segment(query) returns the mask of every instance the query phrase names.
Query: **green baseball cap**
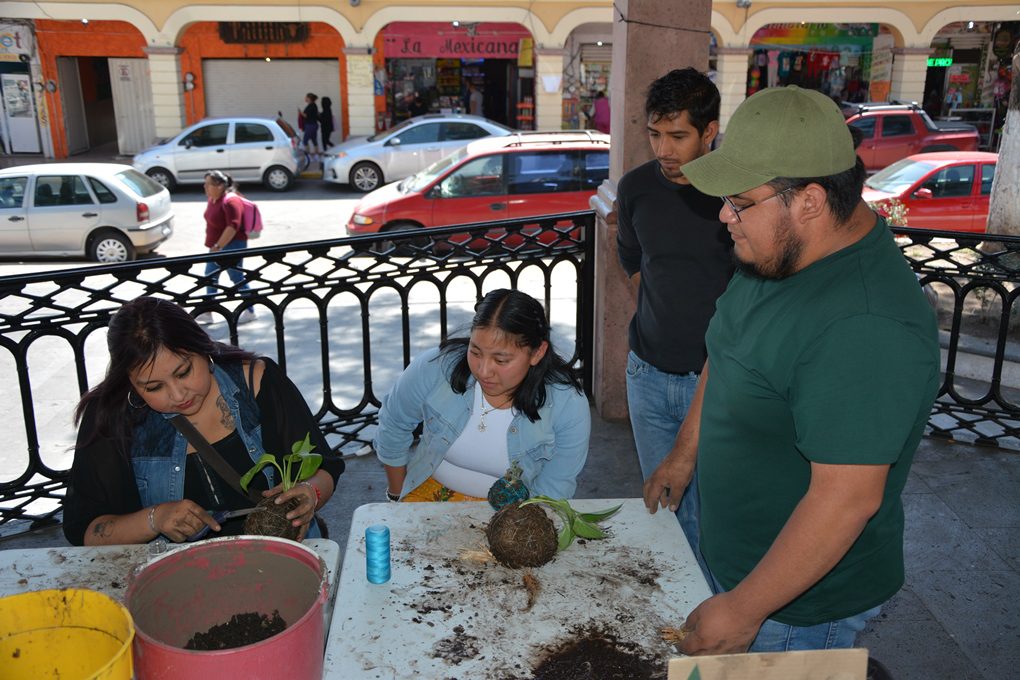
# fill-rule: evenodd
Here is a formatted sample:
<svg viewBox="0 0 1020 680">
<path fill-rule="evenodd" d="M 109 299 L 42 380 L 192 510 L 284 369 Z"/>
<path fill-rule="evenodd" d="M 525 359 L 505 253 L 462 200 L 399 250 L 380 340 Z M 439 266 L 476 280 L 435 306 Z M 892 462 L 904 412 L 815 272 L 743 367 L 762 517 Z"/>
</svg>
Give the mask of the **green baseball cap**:
<svg viewBox="0 0 1020 680">
<path fill-rule="evenodd" d="M 720 148 L 682 166 L 682 172 L 700 192 L 713 196 L 735 195 L 762 185 L 778 177 L 800 178 L 829 176 L 851 169 L 857 161 L 850 131 L 842 112 L 830 98 L 816 91 L 788 86 L 761 90 L 742 102 L 730 118 Z"/>
</svg>

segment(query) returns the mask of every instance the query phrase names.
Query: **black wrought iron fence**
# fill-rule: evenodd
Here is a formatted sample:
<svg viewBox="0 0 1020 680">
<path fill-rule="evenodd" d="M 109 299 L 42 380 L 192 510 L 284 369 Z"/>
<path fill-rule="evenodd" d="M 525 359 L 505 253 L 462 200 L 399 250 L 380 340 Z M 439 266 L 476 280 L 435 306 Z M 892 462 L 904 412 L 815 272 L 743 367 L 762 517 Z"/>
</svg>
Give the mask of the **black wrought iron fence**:
<svg viewBox="0 0 1020 680">
<path fill-rule="evenodd" d="M 471 318 L 474 305 L 486 290 L 505 286 L 523 289 L 542 301 L 551 318 L 554 341 L 590 384 L 592 285 L 592 212 L 582 212 L 532 219 L 459 226 L 437 230 L 386 233 L 385 238 L 360 237 L 245 250 L 243 287 L 205 277 L 208 262 L 228 267 L 237 261 L 237 252 L 146 261 L 0 279 L 0 391 L 9 401 L 7 447 L 0 451 L 0 527 L 19 519 L 18 530 L 54 520 L 65 488 L 74 443 L 73 407 L 82 393 L 101 379 L 106 366 L 105 331 L 112 314 L 125 302 L 143 294 L 170 298 L 207 322 L 212 336 L 274 357 L 302 389 L 332 447 L 345 453 L 362 446 L 369 438 L 382 392 L 377 383 L 392 380 L 414 355 Z M 250 322 L 246 310 L 258 312 Z"/>
<path fill-rule="evenodd" d="M 345 453 L 369 441 L 380 396 L 413 355 L 469 320 L 473 306 L 485 291 L 500 286 L 520 287 L 541 300 L 549 311 L 556 345 L 580 370 L 586 386 L 590 385 L 593 294 L 593 213 L 583 212 L 535 219 L 458 226 L 428 232 L 412 231 L 254 249 L 244 252 L 245 289 L 212 283 L 205 273 L 207 262 L 229 265 L 237 253 L 182 257 L 0 279 L 0 392 L 10 405 L 4 447 L 0 452 L 0 536 L 13 520 L 22 528 L 53 521 L 64 492 L 75 434 L 70 414 L 81 393 L 100 379 L 106 365 L 105 328 L 119 305 L 142 294 L 172 299 L 197 315 L 211 314 L 210 335 L 275 357 L 304 393 L 332 447 Z M 1020 301 L 1020 238 L 988 237 L 979 251 L 975 235 L 902 229 L 901 249 L 938 308 L 945 347 L 945 380 L 929 424 L 932 435 L 1020 449 Z M 246 309 L 257 309 L 256 321 L 243 324 Z"/>
</svg>

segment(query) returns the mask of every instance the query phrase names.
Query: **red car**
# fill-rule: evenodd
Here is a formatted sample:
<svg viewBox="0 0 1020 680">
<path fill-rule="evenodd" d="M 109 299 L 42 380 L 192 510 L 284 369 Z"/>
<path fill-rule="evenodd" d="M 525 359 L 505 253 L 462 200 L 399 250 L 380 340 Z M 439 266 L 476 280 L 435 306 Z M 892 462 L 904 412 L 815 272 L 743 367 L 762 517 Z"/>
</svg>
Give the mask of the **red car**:
<svg viewBox="0 0 1020 680">
<path fill-rule="evenodd" d="M 990 195 L 998 154 L 983 152 L 939 152 L 913 155 L 896 162 L 868 179 L 862 197 L 884 216 L 896 211 L 894 201 L 900 202 L 906 209 L 904 226 L 915 228 L 984 233 L 986 229 Z"/>
<path fill-rule="evenodd" d="M 347 227 L 348 235 L 355 235 L 541 216 L 589 209 L 589 199 L 608 176 L 610 136 L 589 131 L 565 132 L 529 132 L 478 140 L 416 174 L 367 194 L 355 208 Z"/>
</svg>

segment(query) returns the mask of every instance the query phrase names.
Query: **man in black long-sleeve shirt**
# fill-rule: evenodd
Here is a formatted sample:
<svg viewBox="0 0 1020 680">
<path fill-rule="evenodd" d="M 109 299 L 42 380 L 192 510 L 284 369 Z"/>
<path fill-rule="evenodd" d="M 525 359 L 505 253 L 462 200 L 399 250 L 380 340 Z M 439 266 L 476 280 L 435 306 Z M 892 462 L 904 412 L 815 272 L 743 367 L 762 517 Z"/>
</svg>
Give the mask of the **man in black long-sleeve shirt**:
<svg viewBox="0 0 1020 680">
<path fill-rule="evenodd" d="M 628 172 L 618 185 L 618 252 L 622 266 L 637 287 L 637 310 L 630 324 L 627 387 L 630 418 L 643 477 L 647 479 L 671 449 L 691 402 L 706 355 L 704 337 L 718 297 L 724 291 L 733 271 L 731 237 L 719 217 L 722 200 L 699 193 L 681 172 L 680 166 L 707 153 L 719 129 L 720 94 L 714 84 L 696 69 L 677 69 L 651 83 L 646 100 L 647 128 L 655 159 Z M 698 501 L 695 477 L 686 489 L 670 490 L 683 495 L 677 515 L 699 563 L 705 566 L 699 550 Z"/>
</svg>

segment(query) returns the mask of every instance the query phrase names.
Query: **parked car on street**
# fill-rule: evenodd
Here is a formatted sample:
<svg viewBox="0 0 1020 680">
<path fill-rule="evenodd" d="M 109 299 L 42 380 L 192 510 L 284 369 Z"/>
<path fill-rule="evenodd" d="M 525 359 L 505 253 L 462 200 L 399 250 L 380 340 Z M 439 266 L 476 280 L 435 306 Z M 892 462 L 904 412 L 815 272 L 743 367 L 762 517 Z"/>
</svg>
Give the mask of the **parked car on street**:
<svg viewBox="0 0 1020 680">
<path fill-rule="evenodd" d="M 217 169 L 228 173 L 238 182 L 261 182 L 269 190 L 284 191 L 291 187 L 298 169 L 296 151 L 292 139 L 275 120 L 269 118 L 239 117 L 207 119 L 188 127 L 176 135 L 134 156 L 132 165 L 171 191 L 179 184 L 203 184 L 206 171 Z"/>
<path fill-rule="evenodd" d="M 887 104 L 870 104 L 860 104 L 847 118 L 847 123 L 860 131 L 863 139 L 856 150 L 868 171 L 876 171 L 912 154 L 945 151 L 977 151 L 980 139 L 977 128 L 966 123 L 946 122 L 935 123 L 924 110 L 916 104 L 891 103 Z"/>
<path fill-rule="evenodd" d="M 85 256 L 92 260 L 105 263 L 115 263 L 134 259 L 138 254 L 151 252 L 172 235 L 174 214 L 168 189 L 127 165 L 100 163 L 61 163 L 18 166 L 0 170 L 0 255 Z"/>
<path fill-rule="evenodd" d="M 323 163 L 323 179 L 330 182 L 346 184 L 362 192 L 370 192 L 388 183 L 403 179 L 424 169 L 474 140 L 489 136 L 503 136 L 512 134 L 512 130 L 500 124 L 481 117 L 461 114 L 427 114 L 411 118 L 393 128 L 370 137 L 354 137 L 332 147 L 325 152 Z"/>
<path fill-rule="evenodd" d="M 987 225 L 990 195 L 998 157 L 997 153 L 979 152 L 939 152 L 913 155 L 896 162 L 866 180 L 863 198 L 874 206 L 881 215 L 888 216 L 894 209 L 895 202 L 901 203 L 906 210 L 904 227 L 984 233 Z"/>
<path fill-rule="evenodd" d="M 355 207 L 347 227 L 348 234 L 353 235 L 523 218 L 587 210 L 590 198 L 608 176 L 610 136 L 590 131 L 565 132 L 527 132 L 478 140 L 405 180 L 387 185 L 365 196 Z"/>
</svg>

